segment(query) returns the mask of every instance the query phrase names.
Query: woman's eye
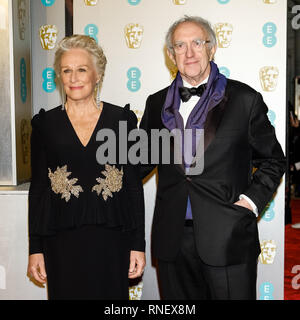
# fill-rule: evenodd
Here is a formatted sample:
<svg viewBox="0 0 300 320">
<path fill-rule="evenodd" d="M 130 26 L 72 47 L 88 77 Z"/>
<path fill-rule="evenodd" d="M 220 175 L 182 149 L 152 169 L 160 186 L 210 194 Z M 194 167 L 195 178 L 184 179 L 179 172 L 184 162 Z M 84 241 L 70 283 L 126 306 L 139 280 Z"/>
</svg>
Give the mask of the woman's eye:
<svg viewBox="0 0 300 320">
<path fill-rule="evenodd" d="M 63 69 L 63 73 L 69 73 L 71 71 L 69 69 L 65 69 L 64 71 Z"/>
<path fill-rule="evenodd" d="M 80 67 L 79 72 L 86 72 L 86 69 L 81 68 Z"/>
</svg>

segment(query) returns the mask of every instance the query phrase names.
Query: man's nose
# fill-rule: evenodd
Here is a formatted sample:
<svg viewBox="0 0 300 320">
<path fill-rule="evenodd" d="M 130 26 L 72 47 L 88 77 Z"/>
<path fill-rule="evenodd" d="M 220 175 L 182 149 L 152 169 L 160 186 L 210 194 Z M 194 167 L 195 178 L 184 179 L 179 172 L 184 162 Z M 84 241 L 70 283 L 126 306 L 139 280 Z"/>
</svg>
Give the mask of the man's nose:
<svg viewBox="0 0 300 320">
<path fill-rule="evenodd" d="M 192 57 L 194 54 L 194 50 L 192 46 L 192 44 L 187 44 L 186 52 L 186 56 L 188 57 Z"/>
</svg>

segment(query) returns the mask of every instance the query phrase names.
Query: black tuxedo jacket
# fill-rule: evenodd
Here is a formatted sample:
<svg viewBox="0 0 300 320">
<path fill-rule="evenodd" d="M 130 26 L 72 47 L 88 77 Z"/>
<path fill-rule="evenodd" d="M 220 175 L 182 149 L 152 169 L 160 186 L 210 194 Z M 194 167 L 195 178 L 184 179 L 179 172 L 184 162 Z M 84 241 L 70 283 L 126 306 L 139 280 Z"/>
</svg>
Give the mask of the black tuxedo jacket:
<svg viewBox="0 0 300 320">
<path fill-rule="evenodd" d="M 260 94 L 245 84 L 228 79 L 225 96 L 221 103 L 209 112 L 206 121 L 204 130 L 204 171 L 198 175 L 186 175 L 182 165 L 158 163 L 158 184 L 152 232 L 152 247 L 154 255 L 159 259 L 170 261 L 175 260 L 180 244 L 184 227 L 188 195 L 190 198 L 194 224 L 195 241 L 199 256 L 207 265 L 222 266 L 243 263 L 257 258 L 260 252 L 260 246 L 258 237 L 257 220 L 253 212 L 245 208 L 234 204 L 239 198 L 239 194 L 245 194 L 254 202 L 261 213 L 277 188 L 285 169 L 285 159 L 281 147 L 276 138 L 274 129 L 267 117 L 267 108 Z M 148 97 L 144 114 L 140 126 L 150 134 L 151 129 L 165 129 L 161 119 L 161 114 L 168 88 L 166 88 Z M 147 176 L 157 165 L 149 164 L 142 167 L 142 177 Z"/>
</svg>

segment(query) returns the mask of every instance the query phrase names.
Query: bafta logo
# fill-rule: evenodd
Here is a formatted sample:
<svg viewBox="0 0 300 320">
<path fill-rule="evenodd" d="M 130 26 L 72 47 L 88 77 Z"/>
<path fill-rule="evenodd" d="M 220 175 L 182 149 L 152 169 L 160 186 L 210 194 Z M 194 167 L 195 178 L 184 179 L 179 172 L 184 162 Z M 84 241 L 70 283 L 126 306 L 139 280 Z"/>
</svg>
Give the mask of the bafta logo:
<svg viewBox="0 0 300 320">
<path fill-rule="evenodd" d="M 277 2 L 277 0 L 263 0 L 264 3 L 269 4 L 273 4 Z"/>
<path fill-rule="evenodd" d="M 25 39 L 26 23 L 26 1 L 24 0 L 18 0 L 18 16 L 19 34 L 20 40 L 24 40 Z"/>
<path fill-rule="evenodd" d="M 218 47 L 221 48 L 227 48 L 230 46 L 232 38 L 233 28 L 232 24 L 228 23 L 217 23 L 215 26 L 215 30 L 217 38 Z"/>
<path fill-rule="evenodd" d="M 176 5 L 182 5 L 186 4 L 187 0 L 173 0 L 173 3 Z"/>
<path fill-rule="evenodd" d="M 135 109 L 133 111 L 135 114 L 138 120 L 138 122 L 140 122 L 142 118 L 143 114 L 143 112 L 139 110 Z"/>
<path fill-rule="evenodd" d="M 276 245 L 274 240 L 263 240 L 260 245 L 261 247 L 261 253 L 259 257 L 260 262 L 263 264 L 273 264 L 275 258 L 276 252 Z"/>
<path fill-rule="evenodd" d="M 143 283 L 142 281 L 137 284 L 137 285 L 129 287 L 129 300 L 141 300 L 142 295 Z"/>
<path fill-rule="evenodd" d="M 259 73 L 261 85 L 263 90 L 266 91 L 270 92 L 275 90 L 277 86 L 278 77 L 279 75 L 279 71 L 277 67 L 271 66 L 265 66 L 260 69 Z"/>
<path fill-rule="evenodd" d="M 41 45 L 44 50 L 50 50 L 54 49 L 56 44 L 58 31 L 57 27 L 54 25 L 44 25 L 40 27 L 40 39 Z"/>
<path fill-rule="evenodd" d="M 85 0 L 86 7 L 87 6 L 96 6 L 98 2 L 98 0 Z"/>
<path fill-rule="evenodd" d="M 139 24 L 130 23 L 125 26 L 125 37 L 128 48 L 134 49 L 138 49 L 140 46 L 142 41 L 144 29 L 140 24 Z"/>
<path fill-rule="evenodd" d="M 170 78 L 171 82 L 174 81 L 175 77 L 176 78 L 178 71 L 177 65 L 176 67 L 175 65 L 173 66 L 168 68 L 170 73 Z"/>
</svg>

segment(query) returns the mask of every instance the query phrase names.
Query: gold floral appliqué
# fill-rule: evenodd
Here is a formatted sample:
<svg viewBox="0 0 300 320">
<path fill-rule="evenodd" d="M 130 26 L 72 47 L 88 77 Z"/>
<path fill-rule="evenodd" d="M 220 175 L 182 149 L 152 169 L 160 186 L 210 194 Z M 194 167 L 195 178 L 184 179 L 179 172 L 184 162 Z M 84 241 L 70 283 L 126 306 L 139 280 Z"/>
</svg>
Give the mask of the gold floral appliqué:
<svg viewBox="0 0 300 320">
<path fill-rule="evenodd" d="M 66 165 L 61 168 L 59 166 L 52 174 L 51 169 L 48 168 L 49 173 L 48 174 L 49 179 L 50 177 L 51 183 L 51 187 L 54 193 L 59 194 L 61 194 L 61 199 L 65 199 L 67 203 L 70 199 L 71 195 L 73 195 L 78 198 L 79 197 L 79 193 L 84 191 L 80 185 L 75 185 L 78 180 L 77 178 L 69 179 L 67 178 L 72 174 L 71 172 L 67 172 L 67 167 Z"/>
<path fill-rule="evenodd" d="M 102 193 L 102 196 L 105 201 L 109 198 L 107 197 L 113 197 L 113 192 L 118 192 L 120 191 L 122 187 L 123 169 L 119 170 L 113 165 L 113 166 L 106 164 L 105 166 L 105 170 L 101 172 L 106 178 L 104 179 L 99 177 L 95 180 L 100 184 L 93 186 L 92 191 L 96 191 L 98 196 Z"/>
</svg>

